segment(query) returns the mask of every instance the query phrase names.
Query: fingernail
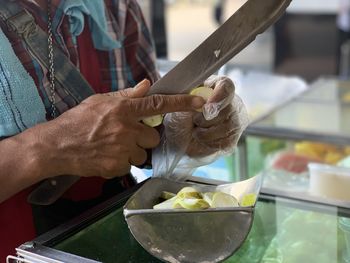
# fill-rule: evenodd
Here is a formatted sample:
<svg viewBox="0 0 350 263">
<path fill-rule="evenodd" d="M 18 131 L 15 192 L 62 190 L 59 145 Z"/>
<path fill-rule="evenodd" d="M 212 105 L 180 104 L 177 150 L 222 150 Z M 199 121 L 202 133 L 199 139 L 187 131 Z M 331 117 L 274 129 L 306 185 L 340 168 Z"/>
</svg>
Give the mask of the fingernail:
<svg viewBox="0 0 350 263">
<path fill-rule="evenodd" d="M 195 96 L 192 100 L 192 107 L 197 110 L 197 109 L 201 109 L 205 103 L 205 100 L 201 97 Z"/>
<path fill-rule="evenodd" d="M 146 82 L 149 86 L 150 85 L 150 81 L 148 79 L 144 79 L 136 85 L 136 88 L 140 87 L 146 84 Z"/>
</svg>

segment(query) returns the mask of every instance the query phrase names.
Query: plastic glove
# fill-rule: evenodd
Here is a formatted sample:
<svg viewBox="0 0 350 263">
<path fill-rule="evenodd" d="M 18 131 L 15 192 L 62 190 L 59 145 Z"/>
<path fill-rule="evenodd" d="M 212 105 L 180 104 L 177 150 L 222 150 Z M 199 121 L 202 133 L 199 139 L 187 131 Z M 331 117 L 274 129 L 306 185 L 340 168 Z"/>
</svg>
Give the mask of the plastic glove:
<svg viewBox="0 0 350 263">
<path fill-rule="evenodd" d="M 153 158 L 153 167 L 155 176 L 169 176 L 175 169 L 180 170 L 186 170 L 187 173 L 197 167 L 211 162 L 223 155 L 232 153 L 243 131 L 246 127 L 248 123 L 248 116 L 244 106 L 240 98 L 234 94 L 234 84 L 229 78 L 225 77 L 211 76 L 203 85 L 214 89 L 214 93 L 203 107 L 203 112 L 180 112 L 167 114 L 163 122 L 164 129 L 160 146 L 154 151 Z"/>
</svg>

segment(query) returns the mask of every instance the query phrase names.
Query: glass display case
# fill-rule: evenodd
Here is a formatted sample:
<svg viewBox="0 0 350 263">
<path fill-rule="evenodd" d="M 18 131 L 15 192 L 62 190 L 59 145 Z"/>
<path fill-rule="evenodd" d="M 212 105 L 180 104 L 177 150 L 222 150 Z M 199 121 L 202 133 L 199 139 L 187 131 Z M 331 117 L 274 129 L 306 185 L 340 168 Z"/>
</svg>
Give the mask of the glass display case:
<svg viewBox="0 0 350 263">
<path fill-rule="evenodd" d="M 262 173 L 265 178 L 262 190 L 255 208 L 253 226 L 245 242 L 226 263 L 237 262 L 292 263 L 307 262 L 311 263 L 350 262 L 350 201 L 310 192 L 310 183 L 309 162 L 324 166 L 316 167 L 320 170 L 339 167 L 331 173 L 339 173 L 343 179 L 349 177 L 350 143 L 350 82 L 333 79 L 322 79 L 315 82 L 308 91 L 288 102 L 281 104 L 273 110 L 260 115 L 246 130 L 240 141 L 237 153 L 231 157 L 217 162 L 223 162 L 228 175 L 225 179 L 219 170 L 212 166 L 216 179 L 235 181 Z M 38 262 L 42 263 L 81 262 L 131 262 L 160 262 L 145 251 L 133 237 L 129 230 L 123 215 L 123 206 L 128 199 L 142 184 L 98 206 L 77 218 L 17 248 L 17 257 L 8 257 L 8 262 Z M 210 180 L 201 178 L 191 179 L 197 182 L 214 183 Z M 329 180 L 327 189 L 333 189 Z"/>
<path fill-rule="evenodd" d="M 267 115 L 262 117 L 251 124 L 246 130 L 240 144 L 239 163 L 241 167 L 240 171 L 241 177 L 250 177 L 259 173 L 263 173 L 265 178 L 262 192 L 293 198 L 308 200 L 315 202 L 332 204 L 345 207 L 350 207 L 350 194 L 349 190 L 350 184 L 350 82 L 327 78 L 323 78 L 312 84 L 309 90 L 286 104 L 277 108 Z M 344 196 L 341 191 L 345 191 Z"/>
<path fill-rule="evenodd" d="M 349 262 L 350 258 L 350 210 L 329 205 L 322 205 L 304 201 L 298 201 L 262 194 L 255 208 L 254 223 L 247 239 L 235 254 L 224 262 L 248 262 L 252 263 L 257 262 L 288 262 L 292 263 L 307 262 L 311 263 Z M 129 231 L 123 215 L 123 205 L 136 189 L 136 188 L 101 205 L 68 223 L 53 230 L 21 246 L 17 250 L 19 262 L 71 262 L 102 262 L 106 263 L 125 262 L 135 263 L 144 262 L 150 263 L 160 262 L 145 251 L 134 239 Z M 321 238 L 320 233 L 324 233 Z"/>
<path fill-rule="evenodd" d="M 241 68 L 226 66 L 222 69 L 223 73 L 231 78 L 235 84 L 235 91 L 241 98 L 247 110 L 249 120 L 253 123 L 268 115 L 276 109 L 285 105 L 305 92 L 310 87 L 299 77 L 282 76 L 250 69 L 244 70 Z M 246 178 L 245 165 L 240 165 L 241 160 L 237 158 L 237 152 L 231 156 L 223 157 L 211 164 L 200 167 L 193 173 L 196 176 L 233 182 L 238 181 Z M 256 143 L 248 143 L 249 151 L 249 156 L 256 156 Z M 259 164 L 254 162 L 249 165 L 254 165 L 253 169 L 258 172 L 260 168 Z M 239 155 L 244 155 L 245 150 L 244 147 L 239 147 L 238 152 Z M 242 139 L 239 146 L 242 146 L 243 139 Z M 250 175 L 257 174 L 250 172 Z"/>
</svg>

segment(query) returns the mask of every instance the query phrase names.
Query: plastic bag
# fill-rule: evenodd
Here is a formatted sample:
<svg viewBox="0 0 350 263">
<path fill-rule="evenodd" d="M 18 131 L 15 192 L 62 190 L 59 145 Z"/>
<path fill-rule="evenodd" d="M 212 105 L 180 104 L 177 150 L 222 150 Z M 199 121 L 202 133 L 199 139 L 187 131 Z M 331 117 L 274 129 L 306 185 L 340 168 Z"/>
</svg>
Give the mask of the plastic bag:
<svg viewBox="0 0 350 263">
<path fill-rule="evenodd" d="M 164 125 L 159 146 L 153 150 L 152 157 L 153 176 L 158 177 L 165 177 L 177 180 L 183 180 L 190 176 L 197 167 L 211 163 L 223 155 L 228 155 L 232 154 L 243 131 L 249 123 L 246 109 L 241 99 L 236 95 L 234 95 L 234 87 L 232 81 L 225 77 L 219 77 L 213 76 L 206 81 L 204 85 L 209 87 L 228 91 L 220 101 L 212 103 L 209 99 L 203 108 L 203 113 L 181 112 L 167 114 L 164 119 L 163 124 Z M 195 140 L 196 132 L 195 121 L 203 117 L 207 121 L 215 121 L 221 111 L 228 110 L 227 106 L 231 109 L 230 114 L 222 121 L 234 123 L 229 130 L 223 131 L 230 139 L 229 144 L 226 139 L 222 144 L 219 139 L 215 145 L 207 145 L 199 140 Z M 214 96 L 218 95 L 214 93 Z"/>
</svg>

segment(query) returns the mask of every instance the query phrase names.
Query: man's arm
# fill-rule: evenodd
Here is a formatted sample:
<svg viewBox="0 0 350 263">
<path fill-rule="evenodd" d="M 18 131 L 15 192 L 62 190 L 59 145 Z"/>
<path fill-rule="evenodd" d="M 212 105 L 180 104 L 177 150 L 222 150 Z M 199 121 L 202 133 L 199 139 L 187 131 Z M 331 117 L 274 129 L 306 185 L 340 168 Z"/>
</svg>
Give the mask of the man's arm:
<svg viewBox="0 0 350 263">
<path fill-rule="evenodd" d="M 16 193 L 54 174 L 52 170 L 54 167 L 54 163 L 50 161 L 50 152 L 46 151 L 41 142 L 40 137 L 45 138 L 45 134 L 46 126 L 49 126 L 53 124 L 46 123 L 48 124 L 42 124 L 27 130 L 15 136 L 0 141 L 0 183 L 1 187 L 0 194 L 0 203 L 2 202 Z"/>
<path fill-rule="evenodd" d="M 193 111 L 203 106 L 204 102 L 202 98 L 188 95 L 156 95 L 145 97 L 150 87 L 149 81 L 143 81 L 137 87 L 103 95 L 99 94 L 90 97 L 77 106 L 51 121 L 28 129 L 20 134 L 0 141 L 0 203 L 25 188 L 43 179 L 59 175 L 69 174 L 84 177 L 97 176 L 108 178 L 125 175 L 130 171 L 131 165 L 141 165 L 146 161 L 147 155 L 145 149 L 150 149 L 156 147 L 160 141 L 159 134 L 156 130 L 141 123 L 144 117 L 179 111 Z"/>
</svg>

